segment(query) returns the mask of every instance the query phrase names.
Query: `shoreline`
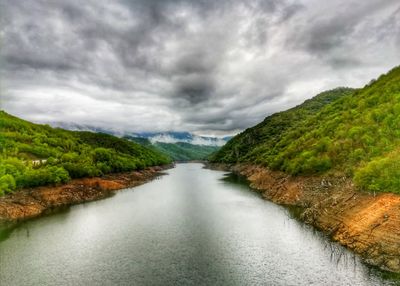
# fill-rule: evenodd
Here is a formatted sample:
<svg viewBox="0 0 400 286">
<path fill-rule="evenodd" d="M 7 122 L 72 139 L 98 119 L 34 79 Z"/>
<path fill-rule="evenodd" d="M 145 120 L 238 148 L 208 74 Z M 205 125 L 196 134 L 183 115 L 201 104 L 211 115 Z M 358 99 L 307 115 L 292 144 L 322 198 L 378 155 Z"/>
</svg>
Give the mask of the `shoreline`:
<svg viewBox="0 0 400 286">
<path fill-rule="evenodd" d="M 391 272 L 400 273 L 400 196 L 392 193 L 369 194 L 357 190 L 350 179 L 342 177 L 324 177 L 320 176 L 300 177 L 293 177 L 281 172 L 271 171 L 265 168 L 253 165 L 241 164 L 234 165 L 218 164 L 207 164 L 207 168 L 232 172 L 246 177 L 250 183 L 250 187 L 260 192 L 264 198 L 277 204 L 281 205 L 301 207 L 300 220 L 320 230 L 334 240 L 360 256 L 366 263 Z"/>
<path fill-rule="evenodd" d="M 313 226 L 337 242 L 361 256 L 366 263 L 377 266 L 383 270 L 400 273 L 400 196 L 392 193 L 382 193 L 375 195 L 357 191 L 350 179 L 346 178 L 313 176 L 307 177 L 292 177 L 281 172 L 272 171 L 255 165 L 240 164 L 236 165 L 216 164 L 204 164 L 204 168 L 229 171 L 246 177 L 251 187 L 262 194 L 263 198 L 281 205 L 301 207 L 299 219 L 305 223 Z M 49 186 L 26 189 L 17 192 L 0 198 L 0 223 L 15 223 L 42 216 L 53 210 L 102 199 L 112 196 L 116 191 L 141 185 L 163 174 L 162 171 L 171 168 L 172 165 L 152 167 L 139 171 L 106 175 L 102 177 L 75 179 L 66 184 L 58 186 Z"/>
<path fill-rule="evenodd" d="M 135 187 L 145 183 L 163 174 L 162 171 L 171 168 L 172 164 L 163 166 L 156 166 L 147 168 L 143 170 L 124 173 L 108 174 L 101 177 L 74 179 L 65 184 L 57 186 L 47 186 L 25 189 L 0 197 L 0 223 L 11 223 L 18 222 L 38 217 L 54 209 L 65 207 L 106 198 L 112 196 L 116 191 L 127 188 Z"/>
</svg>

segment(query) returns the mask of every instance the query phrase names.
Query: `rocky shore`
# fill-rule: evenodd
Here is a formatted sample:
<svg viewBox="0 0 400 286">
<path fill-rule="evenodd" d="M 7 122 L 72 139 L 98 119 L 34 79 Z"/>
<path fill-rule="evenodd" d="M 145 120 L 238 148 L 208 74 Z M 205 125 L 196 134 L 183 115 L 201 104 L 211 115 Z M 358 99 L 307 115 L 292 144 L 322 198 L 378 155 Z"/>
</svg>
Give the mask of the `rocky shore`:
<svg viewBox="0 0 400 286">
<path fill-rule="evenodd" d="M 238 165 L 230 166 L 221 164 L 208 166 L 213 169 L 228 170 L 240 174 L 248 178 L 252 188 L 260 191 L 266 199 L 281 205 L 288 205 L 301 207 L 301 220 L 314 226 L 328 235 L 334 240 L 345 246 L 361 256 L 366 262 L 392 272 L 400 272 L 400 195 L 384 193 L 374 195 L 357 190 L 350 179 L 343 177 L 292 177 L 280 172 L 271 171 L 265 168 L 249 165 Z"/>
<path fill-rule="evenodd" d="M 117 190 L 137 186 L 146 182 L 162 174 L 162 171 L 173 166 L 163 166 L 151 167 L 144 170 L 126 173 L 112 174 L 101 177 L 78 179 L 73 180 L 64 185 L 56 186 L 48 186 L 22 190 L 0 198 L 0 222 L 14 222 L 37 217 L 47 212 L 57 208 L 88 202 L 105 198 L 110 196 Z"/>
</svg>

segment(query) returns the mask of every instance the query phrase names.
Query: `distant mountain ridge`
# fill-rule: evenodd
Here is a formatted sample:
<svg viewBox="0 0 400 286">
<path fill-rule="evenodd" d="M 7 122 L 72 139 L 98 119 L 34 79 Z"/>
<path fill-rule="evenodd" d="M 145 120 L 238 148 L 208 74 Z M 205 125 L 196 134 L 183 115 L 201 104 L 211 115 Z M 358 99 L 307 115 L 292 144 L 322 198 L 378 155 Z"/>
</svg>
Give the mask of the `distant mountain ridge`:
<svg viewBox="0 0 400 286">
<path fill-rule="evenodd" d="M 125 136 L 124 138 L 152 149 L 164 154 L 169 157 L 173 160 L 177 162 L 199 160 L 208 160 L 209 156 L 220 149 L 221 147 L 217 146 L 199 145 L 183 142 L 168 143 L 156 141 L 152 142 L 147 138 L 141 137 Z"/>
<path fill-rule="evenodd" d="M 185 143 L 189 143 L 193 145 L 216 146 L 222 146 L 226 144 L 226 142 L 232 137 L 225 137 L 221 138 L 215 137 L 201 136 L 188 132 L 175 132 L 172 131 L 168 132 L 145 132 L 132 134 L 132 136 L 142 138 L 146 138 L 150 140 L 153 144 L 157 142 L 162 143 L 176 143 L 180 142 Z"/>
<path fill-rule="evenodd" d="M 73 131 L 89 131 L 99 133 L 104 133 L 120 137 L 131 137 L 144 138 L 149 140 L 153 145 L 157 142 L 162 143 L 179 143 L 177 142 L 189 143 L 193 145 L 216 146 L 220 147 L 226 144 L 226 142 L 230 140 L 233 136 L 219 137 L 205 136 L 201 136 L 188 132 L 183 131 L 183 132 L 172 131 L 162 132 L 125 132 L 99 127 L 88 125 L 71 123 L 61 122 L 53 122 L 48 124 L 54 127 L 56 127 Z"/>
</svg>

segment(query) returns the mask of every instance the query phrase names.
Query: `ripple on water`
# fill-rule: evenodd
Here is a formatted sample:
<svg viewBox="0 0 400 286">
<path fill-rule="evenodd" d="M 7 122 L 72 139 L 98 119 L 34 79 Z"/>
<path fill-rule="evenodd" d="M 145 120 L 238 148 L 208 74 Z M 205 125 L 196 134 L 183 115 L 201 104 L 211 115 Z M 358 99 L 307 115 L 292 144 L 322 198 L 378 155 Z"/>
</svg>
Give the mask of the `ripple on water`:
<svg viewBox="0 0 400 286">
<path fill-rule="evenodd" d="M 294 209 L 289 210 L 263 200 L 260 195 L 250 190 L 244 179 L 221 172 L 203 169 L 201 164 L 179 164 L 176 168 L 169 170 L 168 175 L 136 188 L 122 191 L 115 196 L 104 200 L 76 206 L 67 211 L 48 216 L 0 230 L 0 285 L 7 285 L 396 285 L 396 278 L 362 264 L 358 258 L 340 246 L 331 242 L 324 236 L 296 220 Z"/>
</svg>

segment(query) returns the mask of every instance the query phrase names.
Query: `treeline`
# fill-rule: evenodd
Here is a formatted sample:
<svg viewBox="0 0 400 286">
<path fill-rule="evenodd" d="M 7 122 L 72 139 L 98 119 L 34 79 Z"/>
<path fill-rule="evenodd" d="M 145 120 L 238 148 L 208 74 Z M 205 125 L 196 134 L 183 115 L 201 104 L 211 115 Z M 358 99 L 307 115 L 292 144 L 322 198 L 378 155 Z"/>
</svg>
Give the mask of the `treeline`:
<svg viewBox="0 0 400 286">
<path fill-rule="evenodd" d="M 330 172 L 351 177 L 360 188 L 371 191 L 383 191 L 400 193 L 400 68 L 396 68 L 387 74 L 382 76 L 361 89 L 355 90 L 341 88 L 321 94 L 295 108 L 269 116 L 260 124 L 243 132 L 234 138 L 210 159 L 215 162 L 235 163 L 240 162 L 254 162 L 272 169 L 282 171 L 294 175 L 312 175 Z"/>
<path fill-rule="evenodd" d="M 99 176 L 110 173 L 138 170 L 151 166 L 166 164 L 171 161 L 169 157 L 150 149 L 125 139 L 118 138 L 107 134 L 84 132 L 75 132 L 32 123 L 19 119 L 0 110 L 0 195 L 22 188 L 62 183 L 74 178 Z"/>
<path fill-rule="evenodd" d="M 155 150 L 164 154 L 170 158 L 175 161 L 181 161 L 204 160 L 208 160 L 209 156 L 219 150 L 221 148 L 218 146 L 197 145 L 184 142 L 167 143 L 161 142 L 156 142 L 152 144 L 150 140 L 146 138 L 134 137 L 130 136 L 126 136 L 125 138 L 142 145 Z"/>
<path fill-rule="evenodd" d="M 156 149 L 165 154 L 169 156 L 175 161 L 181 161 L 202 160 L 206 160 L 213 153 L 221 148 L 216 146 L 196 145 L 184 142 L 170 143 L 166 143 L 158 142 L 153 145 Z"/>
</svg>

